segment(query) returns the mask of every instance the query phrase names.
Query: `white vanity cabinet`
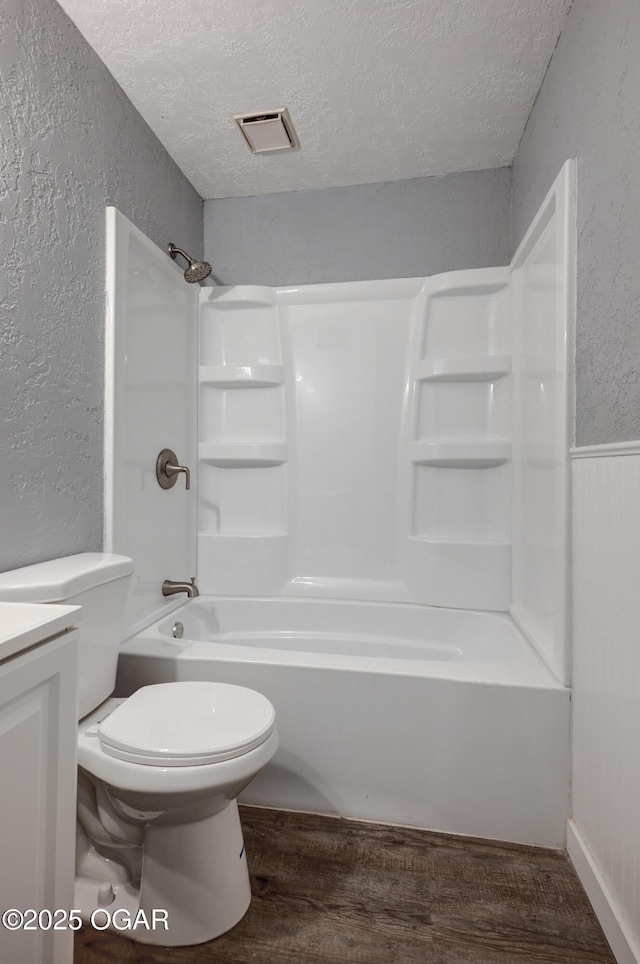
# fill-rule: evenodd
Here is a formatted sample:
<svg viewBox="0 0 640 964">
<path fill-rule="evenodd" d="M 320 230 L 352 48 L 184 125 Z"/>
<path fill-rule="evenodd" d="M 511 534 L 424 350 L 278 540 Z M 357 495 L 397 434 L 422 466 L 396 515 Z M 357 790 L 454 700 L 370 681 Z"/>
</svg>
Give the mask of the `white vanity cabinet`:
<svg viewBox="0 0 640 964">
<path fill-rule="evenodd" d="M 55 930 L 56 918 L 48 919 L 58 909 L 67 913 L 73 908 L 75 845 L 77 712 L 76 625 L 80 611 L 77 607 L 5 603 L 0 603 L 0 918 L 9 909 L 44 911 L 25 931 L 24 925 L 14 930 L 17 914 L 0 921 L 0 961 L 15 964 L 71 964 L 73 957 L 73 933 L 60 913 L 57 918 L 66 928 Z"/>
</svg>

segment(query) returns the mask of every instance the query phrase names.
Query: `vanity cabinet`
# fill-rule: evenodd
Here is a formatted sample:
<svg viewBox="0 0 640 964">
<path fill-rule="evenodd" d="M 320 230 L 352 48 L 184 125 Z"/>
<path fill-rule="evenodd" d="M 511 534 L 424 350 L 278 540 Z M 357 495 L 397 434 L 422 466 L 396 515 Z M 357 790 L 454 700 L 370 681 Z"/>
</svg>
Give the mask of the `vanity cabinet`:
<svg viewBox="0 0 640 964">
<path fill-rule="evenodd" d="M 71 911 L 73 904 L 75 845 L 76 782 L 77 681 L 76 658 L 77 634 L 73 629 L 78 613 L 77 607 L 0 603 L 0 915 L 13 908 L 19 911 Z M 0 960 L 17 964 L 71 964 L 73 957 L 73 932 L 67 929 L 55 931 L 47 913 L 31 924 L 34 930 L 10 929 L 0 921 Z"/>
</svg>

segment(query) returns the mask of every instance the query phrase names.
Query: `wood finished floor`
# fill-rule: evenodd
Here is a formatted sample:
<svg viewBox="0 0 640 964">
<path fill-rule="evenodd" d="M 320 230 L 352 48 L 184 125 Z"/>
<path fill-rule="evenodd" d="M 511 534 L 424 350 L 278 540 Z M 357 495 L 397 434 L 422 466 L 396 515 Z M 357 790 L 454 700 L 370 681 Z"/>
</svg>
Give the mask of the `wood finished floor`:
<svg viewBox="0 0 640 964">
<path fill-rule="evenodd" d="M 241 808 L 254 899 L 246 916 L 233 930 L 208 944 L 187 948 L 153 948 L 115 935 L 86 928 L 76 935 L 74 964 L 372 964 L 616 964 L 567 857 L 561 853 L 533 848 L 512 846 L 325 817 L 254 808 Z"/>
</svg>

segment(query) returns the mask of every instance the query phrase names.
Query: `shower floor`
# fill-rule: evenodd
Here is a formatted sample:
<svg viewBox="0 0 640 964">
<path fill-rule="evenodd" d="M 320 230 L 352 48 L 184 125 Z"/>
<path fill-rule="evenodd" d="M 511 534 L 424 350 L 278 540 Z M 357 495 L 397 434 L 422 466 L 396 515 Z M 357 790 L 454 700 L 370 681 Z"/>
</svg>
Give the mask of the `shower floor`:
<svg viewBox="0 0 640 964">
<path fill-rule="evenodd" d="M 393 960 L 408 964 L 548 964 L 616 964 L 567 857 L 561 852 L 519 845 L 507 845 L 343 819 L 242 806 L 241 810 L 254 899 L 245 918 L 231 931 L 211 943 L 189 948 L 156 948 L 133 943 L 122 937 L 86 928 L 76 936 L 74 964 L 104 964 L 105 959 L 127 964 L 363 964 L 387 964 Z"/>
</svg>

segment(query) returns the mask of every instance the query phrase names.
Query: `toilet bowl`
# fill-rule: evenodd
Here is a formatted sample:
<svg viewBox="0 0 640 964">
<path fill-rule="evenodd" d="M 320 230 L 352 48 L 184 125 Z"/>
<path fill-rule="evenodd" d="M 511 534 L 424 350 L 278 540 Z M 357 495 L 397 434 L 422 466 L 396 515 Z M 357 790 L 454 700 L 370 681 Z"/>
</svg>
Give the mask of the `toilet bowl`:
<svg viewBox="0 0 640 964">
<path fill-rule="evenodd" d="M 240 792 L 274 756 L 278 743 L 274 706 L 262 695 L 246 688 L 223 683 L 179 682 L 144 686 L 127 699 L 113 698 L 121 622 L 132 569 L 131 560 L 121 556 L 87 553 L 0 574 L 0 600 L 64 602 L 83 605 L 79 643 L 80 719 L 78 733 L 78 828 L 76 846 L 76 906 L 84 919 L 100 929 L 109 926 L 140 942 L 167 946 L 190 945 L 209 941 L 233 927 L 247 911 L 251 898 L 246 857 L 236 799 Z"/>
</svg>

